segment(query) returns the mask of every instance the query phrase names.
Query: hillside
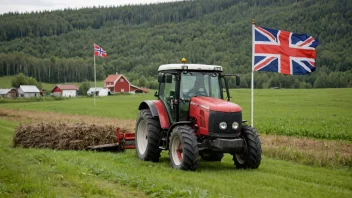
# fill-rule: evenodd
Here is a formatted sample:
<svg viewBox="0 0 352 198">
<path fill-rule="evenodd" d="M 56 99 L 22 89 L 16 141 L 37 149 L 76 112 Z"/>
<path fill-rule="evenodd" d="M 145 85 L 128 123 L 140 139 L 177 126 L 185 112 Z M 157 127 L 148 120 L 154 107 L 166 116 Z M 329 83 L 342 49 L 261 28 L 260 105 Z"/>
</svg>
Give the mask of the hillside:
<svg viewBox="0 0 352 198">
<path fill-rule="evenodd" d="M 160 64 L 180 62 L 181 57 L 186 57 L 190 63 L 202 63 L 223 65 L 227 73 L 239 73 L 242 77 L 242 87 L 249 87 L 250 83 L 251 53 L 251 19 L 256 18 L 256 25 L 301 33 L 307 33 L 318 39 L 320 43 L 317 49 L 317 71 L 310 75 L 285 77 L 281 75 L 272 73 L 261 73 L 256 76 L 256 88 L 263 88 L 277 86 L 291 88 L 330 87 L 352 87 L 352 39 L 352 1 L 334 1 L 284 0 L 280 1 L 268 0 L 254 0 L 250 1 L 228 0 L 211 1 L 207 0 L 201 0 L 146 5 L 114 7 L 87 8 L 76 10 L 69 9 L 60 11 L 17 14 L 19 13 L 0 14 L 0 76 L 16 74 L 22 72 L 43 82 L 79 82 L 86 79 L 93 80 L 93 42 L 103 47 L 108 53 L 108 58 L 104 59 L 100 58 L 96 59 L 97 67 L 97 79 L 102 80 L 109 74 L 117 72 L 126 74 L 133 84 L 155 88 L 156 84 L 155 78 L 157 68 Z"/>
</svg>

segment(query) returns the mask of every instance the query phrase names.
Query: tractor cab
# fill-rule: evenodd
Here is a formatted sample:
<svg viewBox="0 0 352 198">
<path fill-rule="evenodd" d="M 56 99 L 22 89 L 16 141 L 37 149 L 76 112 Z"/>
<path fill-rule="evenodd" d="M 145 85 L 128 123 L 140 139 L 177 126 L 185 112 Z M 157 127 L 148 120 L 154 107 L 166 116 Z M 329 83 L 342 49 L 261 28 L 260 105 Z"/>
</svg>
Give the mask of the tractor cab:
<svg viewBox="0 0 352 198">
<path fill-rule="evenodd" d="M 140 160 L 158 162 L 160 158 L 160 154 L 162 150 L 169 150 L 171 165 L 173 168 L 185 170 L 195 170 L 198 165 L 198 157 L 200 156 L 203 160 L 214 161 L 221 161 L 225 153 L 233 154 L 233 159 L 237 168 L 258 168 L 261 160 L 261 147 L 259 137 L 256 131 L 253 127 L 244 124 L 242 117 L 242 108 L 237 104 L 230 102 L 230 94 L 225 76 L 235 76 L 222 74 L 222 67 L 215 65 L 193 64 L 186 64 L 184 59 L 182 64 L 171 64 L 161 65 L 158 70 L 158 76 L 159 90 L 155 95 L 159 100 L 147 100 L 142 102 L 138 108 L 140 111 L 136 121 L 135 141 L 136 153 Z M 239 85 L 239 77 L 236 76 L 236 84 Z M 223 100 L 225 92 L 227 100 Z"/>
<path fill-rule="evenodd" d="M 189 108 L 192 97 L 208 97 L 222 99 L 224 98 L 223 93 L 224 87 L 227 91 L 227 86 L 221 83 L 223 81 L 221 76 L 222 68 L 221 66 L 212 65 L 190 64 L 171 64 L 167 65 L 161 65 L 159 68 L 158 83 L 159 81 L 159 90 L 157 96 L 163 103 L 168 113 L 170 122 L 172 123 L 189 120 Z"/>
</svg>

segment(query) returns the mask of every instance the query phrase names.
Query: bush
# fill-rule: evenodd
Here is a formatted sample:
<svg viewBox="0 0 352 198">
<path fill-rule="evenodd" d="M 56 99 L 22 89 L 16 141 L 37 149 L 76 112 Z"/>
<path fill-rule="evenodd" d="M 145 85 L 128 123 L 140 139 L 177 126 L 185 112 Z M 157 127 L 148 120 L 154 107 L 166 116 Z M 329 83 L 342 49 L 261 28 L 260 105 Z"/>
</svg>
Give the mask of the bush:
<svg viewBox="0 0 352 198">
<path fill-rule="evenodd" d="M 87 92 L 90 88 L 90 83 L 87 81 L 84 82 L 80 85 L 79 90 L 80 95 L 82 95 L 86 96 L 87 94 Z"/>
<path fill-rule="evenodd" d="M 40 82 L 39 84 L 35 78 L 25 76 L 23 73 L 19 73 L 19 74 L 15 76 L 12 80 L 11 85 L 14 87 L 19 88 L 21 84 L 22 85 L 34 85 L 41 90 L 42 86 Z"/>
</svg>

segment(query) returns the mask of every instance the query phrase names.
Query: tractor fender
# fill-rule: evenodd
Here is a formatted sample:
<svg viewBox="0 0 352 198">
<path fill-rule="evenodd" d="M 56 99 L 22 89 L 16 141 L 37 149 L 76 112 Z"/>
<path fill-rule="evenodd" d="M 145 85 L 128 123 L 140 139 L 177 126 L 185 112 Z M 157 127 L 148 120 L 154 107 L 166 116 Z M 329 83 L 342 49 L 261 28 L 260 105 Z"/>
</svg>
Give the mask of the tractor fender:
<svg viewBox="0 0 352 198">
<path fill-rule="evenodd" d="M 168 130 L 168 134 L 170 134 L 175 127 L 181 125 L 188 125 L 192 126 L 192 121 L 179 121 L 181 122 L 177 122 L 173 124 L 172 124 Z"/>
<path fill-rule="evenodd" d="M 167 134 L 166 145 L 169 145 L 170 135 L 172 131 L 176 126 L 183 125 L 187 125 L 192 126 L 193 122 L 192 124 L 192 121 L 179 121 L 181 122 L 177 122 L 173 124 L 172 124 L 168 130 Z"/>
<path fill-rule="evenodd" d="M 164 107 L 161 101 L 157 100 L 148 100 L 144 101 L 140 104 L 138 109 L 140 110 L 145 109 L 149 109 L 151 112 L 153 117 L 158 117 L 160 122 L 160 125 L 162 129 L 168 129 L 169 127 L 169 121 L 168 116 Z"/>
</svg>

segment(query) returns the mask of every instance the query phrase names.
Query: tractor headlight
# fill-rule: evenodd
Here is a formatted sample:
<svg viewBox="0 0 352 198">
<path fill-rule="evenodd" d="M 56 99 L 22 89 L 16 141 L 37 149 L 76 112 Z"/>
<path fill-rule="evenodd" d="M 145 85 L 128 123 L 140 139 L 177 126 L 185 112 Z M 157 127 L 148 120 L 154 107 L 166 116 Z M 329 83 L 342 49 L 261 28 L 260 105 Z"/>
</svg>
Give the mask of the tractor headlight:
<svg viewBox="0 0 352 198">
<path fill-rule="evenodd" d="M 226 122 L 222 122 L 219 124 L 219 128 L 222 130 L 224 130 L 228 127 L 227 126 Z"/>
<path fill-rule="evenodd" d="M 232 129 L 237 130 L 239 126 L 238 122 L 233 122 L 232 127 Z"/>
</svg>

